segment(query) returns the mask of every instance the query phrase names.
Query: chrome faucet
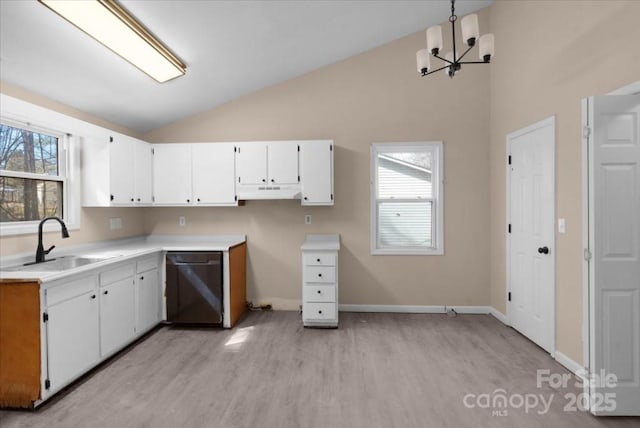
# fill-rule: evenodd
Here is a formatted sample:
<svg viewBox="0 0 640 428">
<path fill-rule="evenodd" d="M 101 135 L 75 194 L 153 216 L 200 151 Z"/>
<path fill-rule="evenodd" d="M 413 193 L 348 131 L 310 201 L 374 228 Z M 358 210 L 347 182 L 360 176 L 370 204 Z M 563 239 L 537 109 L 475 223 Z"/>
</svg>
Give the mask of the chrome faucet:
<svg viewBox="0 0 640 428">
<path fill-rule="evenodd" d="M 51 220 L 55 220 L 60 223 L 61 227 L 62 238 L 69 238 L 69 233 L 65 224 L 60 218 L 56 217 L 47 217 L 42 219 L 38 227 L 38 245 L 36 253 L 36 258 L 35 263 L 40 263 L 45 261 L 45 255 L 49 254 L 55 247 L 55 244 L 45 251 L 43 245 L 43 225 L 46 221 Z"/>
</svg>

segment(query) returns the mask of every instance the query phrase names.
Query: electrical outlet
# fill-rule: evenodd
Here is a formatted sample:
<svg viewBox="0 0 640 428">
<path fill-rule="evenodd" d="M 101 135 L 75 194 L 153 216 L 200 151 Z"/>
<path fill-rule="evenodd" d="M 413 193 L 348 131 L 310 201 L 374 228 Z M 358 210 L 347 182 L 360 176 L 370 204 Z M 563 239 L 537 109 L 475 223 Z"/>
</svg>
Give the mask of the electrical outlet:
<svg viewBox="0 0 640 428">
<path fill-rule="evenodd" d="M 186 226 L 186 217 L 184 216 L 179 216 L 179 226 L 182 227 Z"/>
<path fill-rule="evenodd" d="M 304 220 L 306 225 L 312 224 L 312 216 L 310 215 L 305 215 Z"/>
<path fill-rule="evenodd" d="M 110 230 L 115 230 L 122 229 L 122 219 L 120 218 L 110 218 Z"/>
<path fill-rule="evenodd" d="M 561 234 L 565 234 L 566 232 L 566 223 L 564 218 L 559 218 L 558 221 L 558 232 Z"/>
</svg>

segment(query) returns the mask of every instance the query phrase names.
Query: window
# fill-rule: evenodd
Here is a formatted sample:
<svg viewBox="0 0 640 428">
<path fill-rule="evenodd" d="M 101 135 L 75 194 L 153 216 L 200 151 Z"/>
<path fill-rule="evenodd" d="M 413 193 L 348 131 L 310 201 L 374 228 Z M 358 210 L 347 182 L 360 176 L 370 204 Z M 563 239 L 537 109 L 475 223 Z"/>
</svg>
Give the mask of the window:
<svg viewBox="0 0 640 428">
<path fill-rule="evenodd" d="M 38 221 L 47 216 L 56 216 L 63 217 L 65 213 L 66 187 L 66 175 L 64 157 L 64 136 L 53 132 L 39 130 L 21 125 L 17 125 L 3 121 L 0 125 L 0 223 L 5 224 L 21 223 Z"/>
<path fill-rule="evenodd" d="M 423 143 L 372 143 L 371 154 L 371 251 L 374 255 L 394 254 L 398 255 L 406 254 L 443 255 L 443 223 L 442 219 L 443 207 L 442 184 L 442 142 L 425 142 Z"/>
</svg>

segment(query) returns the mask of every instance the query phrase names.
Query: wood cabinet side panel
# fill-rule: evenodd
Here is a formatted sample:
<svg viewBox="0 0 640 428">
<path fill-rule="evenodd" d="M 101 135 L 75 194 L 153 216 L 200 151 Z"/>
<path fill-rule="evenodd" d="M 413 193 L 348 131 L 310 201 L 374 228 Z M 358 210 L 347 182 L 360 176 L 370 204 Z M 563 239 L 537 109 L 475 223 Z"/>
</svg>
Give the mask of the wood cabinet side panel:
<svg viewBox="0 0 640 428">
<path fill-rule="evenodd" d="M 230 326 L 233 327 L 237 322 L 246 309 L 246 242 L 229 249 L 230 278 Z"/>
<path fill-rule="evenodd" d="M 19 407 L 28 408 L 33 406 L 33 402 L 40 398 L 41 364 L 39 283 L 0 283 L 0 407 Z"/>
</svg>

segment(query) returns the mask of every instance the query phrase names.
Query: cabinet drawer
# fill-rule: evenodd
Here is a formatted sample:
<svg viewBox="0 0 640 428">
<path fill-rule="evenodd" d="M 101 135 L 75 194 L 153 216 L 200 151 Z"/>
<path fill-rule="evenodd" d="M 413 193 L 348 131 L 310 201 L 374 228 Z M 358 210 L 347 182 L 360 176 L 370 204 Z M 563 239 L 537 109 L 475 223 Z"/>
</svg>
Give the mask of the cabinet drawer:
<svg viewBox="0 0 640 428">
<path fill-rule="evenodd" d="M 306 320 L 336 320 L 336 303 L 311 303 L 303 302 L 303 318 Z"/>
<path fill-rule="evenodd" d="M 335 266 L 336 262 L 336 257 L 335 253 L 309 252 L 303 252 L 303 264 L 309 266 Z"/>
<path fill-rule="evenodd" d="M 305 285 L 303 288 L 303 296 L 304 302 L 336 302 L 335 290 L 335 286 L 331 285 Z"/>
<path fill-rule="evenodd" d="M 326 266 L 305 266 L 303 269 L 303 279 L 305 283 L 335 283 L 335 267 Z"/>
<path fill-rule="evenodd" d="M 159 259 L 158 256 L 154 255 L 154 256 L 137 261 L 136 268 L 136 272 L 139 273 L 147 272 L 147 271 L 158 268 L 159 263 Z"/>
<path fill-rule="evenodd" d="M 102 272 L 100 274 L 100 286 L 108 285 L 121 280 L 134 276 L 135 272 L 135 266 L 132 262 L 131 264 L 122 265 L 116 268 Z"/>
<path fill-rule="evenodd" d="M 95 290 L 96 286 L 97 278 L 96 276 L 88 276 L 76 279 L 61 283 L 46 290 L 46 302 L 47 306 L 51 306 L 61 302 Z"/>
</svg>

